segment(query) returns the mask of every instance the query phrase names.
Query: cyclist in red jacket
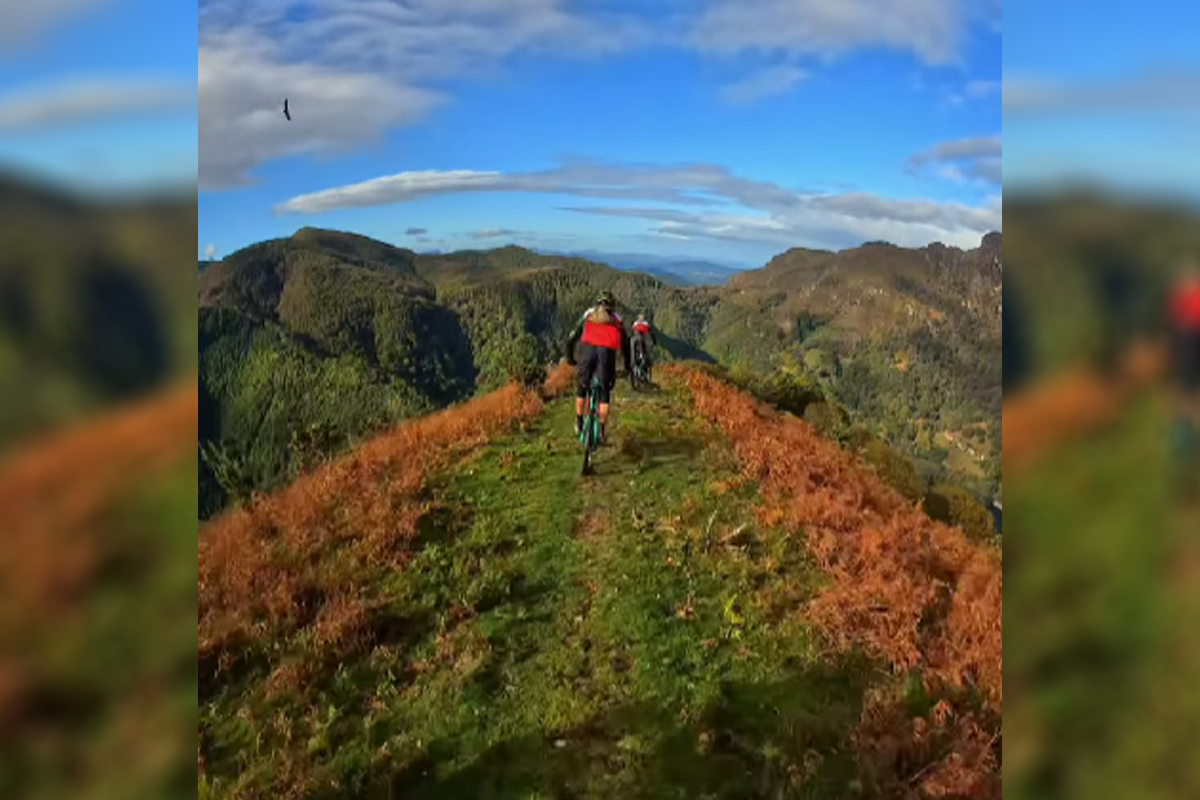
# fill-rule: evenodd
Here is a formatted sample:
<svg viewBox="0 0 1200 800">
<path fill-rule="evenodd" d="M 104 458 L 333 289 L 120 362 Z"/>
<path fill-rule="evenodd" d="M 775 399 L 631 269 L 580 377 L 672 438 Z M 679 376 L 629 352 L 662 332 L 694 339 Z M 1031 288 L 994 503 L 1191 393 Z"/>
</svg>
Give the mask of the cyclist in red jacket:
<svg viewBox="0 0 1200 800">
<path fill-rule="evenodd" d="M 650 368 L 651 356 L 651 345 L 657 343 L 653 331 L 644 314 L 639 314 L 633 326 L 633 335 L 631 339 L 632 352 L 634 363 L 642 363 Z"/>
<path fill-rule="evenodd" d="M 629 337 L 621 318 L 615 311 L 613 297 L 609 291 L 602 291 L 595 306 L 586 311 L 569 337 L 566 348 L 568 363 L 576 367 L 577 390 L 576 395 L 576 436 L 582 432 L 584 408 L 593 376 L 599 373 L 602 385 L 599 401 L 600 443 L 605 441 L 605 431 L 610 409 L 611 391 L 616 381 L 616 359 L 618 352 L 622 354 L 626 371 L 631 375 Z M 580 358 L 576 361 L 574 355 L 577 342 L 583 345 Z"/>
<path fill-rule="evenodd" d="M 1200 398 L 1200 264 L 1193 263 L 1188 265 L 1171 290 L 1168 300 L 1168 311 L 1172 332 L 1172 359 L 1180 409 L 1186 419 L 1194 425 L 1200 417 L 1198 402 Z"/>
</svg>

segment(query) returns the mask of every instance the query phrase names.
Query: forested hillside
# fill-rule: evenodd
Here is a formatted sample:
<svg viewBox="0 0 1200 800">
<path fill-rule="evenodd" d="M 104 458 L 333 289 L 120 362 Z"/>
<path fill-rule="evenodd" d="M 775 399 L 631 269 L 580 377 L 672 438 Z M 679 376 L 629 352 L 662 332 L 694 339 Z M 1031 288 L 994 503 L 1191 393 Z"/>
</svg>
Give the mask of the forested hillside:
<svg viewBox="0 0 1200 800">
<path fill-rule="evenodd" d="M 990 235 L 972 252 L 935 244 L 915 251 L 877 242 L 842 252 L 790 249 L 759 270 L 740 273 L 721 287 L 681 287 L 579 258 L 540 255 L 518 247 L 425 256 L 357 235 L 307 228 L 290 237 L 247 247 L 200 272 L 202 516 L 254 491 L 271 488 L 372 431 L 407 417 L 455 402 L 513 379 L 528 384 L 541 379 L 546 364 L 562 358 L 564 337 L 601 289 L 613 290 L 623 314 L 647 313 L 659 331 L 660 358 L 715 362 L 732 370 L 730 379 L 802 416 L 814 402 L 845 408 L 849 419 L 916 462 L 915 483 L 954 481 L 985 501 L 998 484 L 1001 374 L 1001 271 L 999 234 Z"/>
</svg>

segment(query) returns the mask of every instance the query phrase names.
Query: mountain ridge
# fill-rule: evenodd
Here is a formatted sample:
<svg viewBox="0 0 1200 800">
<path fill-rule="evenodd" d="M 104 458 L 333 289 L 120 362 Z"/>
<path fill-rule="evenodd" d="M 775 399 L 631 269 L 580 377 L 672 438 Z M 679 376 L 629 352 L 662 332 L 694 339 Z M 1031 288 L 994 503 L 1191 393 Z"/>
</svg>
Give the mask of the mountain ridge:
<svg viewBox="0 0 1200 800">
<path fill-rule="evenodd" d="M 613 292 L 623 313 L 647 313 L 659 332 L 659 358 L 711 361 L 755 374 L 793 383 L 797 397 L 820 397 L 836 403 L 913 458 L 931 480 L 951 469 L 985 498 L 998 468 L 1002 285 L 998 234 L 985 237 L 974 251 L 936 244 L 914 250 L 876 242 L 839 252 L 790 249 L 761 268 L 740 272 L 720 287 L 678 287 L 646 273 L 624 271 L 579 257 L 547 255 L 516 246 L 426 256 L 358 235 L 307 227 L 290 236 L 248 246 L 202 271 L 199 286 L 202 375 L 212 406 L 206 436 L 235 450 L 255 449 L 264 438 L 272 442 L 253 483 L 286 469 L 289 431 L 323 418 L 337 441 L 355 437 L 370 418 L 396 420 L 459 400 L 513 378 L 529 380 L 560 357 L 567 333 L 602 288 Z M 338 397 L 374 398 L 348 422 L 336 408 Z M 265 392 L 273 389 L 253 402 L 245 392 Z M 319 412 L 306 407 L 322 396 Z M 262 403 L 272 412 L 251 411 Z"/>
</svg>

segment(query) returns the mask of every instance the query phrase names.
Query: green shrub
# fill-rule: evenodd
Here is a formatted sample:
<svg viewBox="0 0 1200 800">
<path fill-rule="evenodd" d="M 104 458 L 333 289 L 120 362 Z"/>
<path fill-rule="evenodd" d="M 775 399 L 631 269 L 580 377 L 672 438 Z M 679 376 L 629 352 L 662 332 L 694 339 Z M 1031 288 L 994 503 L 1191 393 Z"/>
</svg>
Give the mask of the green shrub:
<svg viewBox="0 0 1200 800">
<path fill-rule="evenodd" d="M 847 411 L 838 404 L 825 401 L 818 401 L 809 404 L 804 413 L 804 419 L 824 436 L 837 439 L 844 429 L 849 425 L 850 417 Z"/>
<path fill-rule="evenodd" d="M 846 432 L 843 437 L 843 443 L 852 451 L 857 453 L 862 451 L 873 441 L 877 439 L 865 428 L 860 425 L 852 425 Z"/>
<path fill-rule="evenodd" d="M 924 494 L 924 486 L 912 462 L 877 439 L 872 439 L 867 444 L 863 452 L 866 459 L 874 468 L 882 481 L 895 489 L 905 498 L 914 501 L 919 500 Z"/>
<path fill-rule="evenodd" d="M 803 376 L 795 376 L 780 372 L 775 372 L 769 377 L 757 383 L 757 393 L 762 399 L 778 408 L 803 418 L 810 404 L 824 401 L 824 394 L 819 386 Z"/>
<path fill-rule="evenodd" d="M 822 377 L 830 378 L 837 377 L 840 371 L 840 366 L 836 355 L 828 350 L 814 348 L 806 351 L 804 355 L 804 365 L 807 370 Z"/>
<path fill-rule="evenodd" d="M 993 535 L 995 529 L 992 514 L 965 491 L 953 486 L 939 485 L 932 487 L 924 502 L 925 513 L 932 519 L 961 528 L 970 537 L 977 540 L 985 539 Z"/>
</svg>

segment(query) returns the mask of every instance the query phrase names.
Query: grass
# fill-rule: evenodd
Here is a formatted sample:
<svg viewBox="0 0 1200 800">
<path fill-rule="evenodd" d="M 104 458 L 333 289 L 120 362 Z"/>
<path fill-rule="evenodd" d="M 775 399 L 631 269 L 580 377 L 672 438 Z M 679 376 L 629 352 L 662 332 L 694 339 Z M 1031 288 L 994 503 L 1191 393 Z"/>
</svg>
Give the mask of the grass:
<svg viewBox="0 0 1200 800">
<path fill-rule="evenodd" d="M 193 377 L 137 403 L 56 433 L 52 439 L 28 445 L 0 466 L 0 505 L 5 511 L 0 542 L 0 684 L 0 792 L 5 797 L 58 796 L 88 797 L 185 797 L 191 795 L 190 750 L 196 724 L 194 642 L 185 623 L 196 607 L 194 562 L 197 463 L 192 436 L 196 428 L 196 385 Z"/>
<path fill-rule="evenodd" d="M 210 797 L 255 796 L 454 798 L 846 797 L 854 793 L 857 769 L 850 739 L 876 668 L 861 659 L 822 653 L 801 621 L 800 607 L 817 588 L 818 575 L 799 537 L 755 521 L 756 486 L 741 479 L 729 448 L 710 426 L 691 416 L 686 400 L 668 392 L 632 394 L 622 388 L 615 402 L 609 444 L 595 455 L 596 475 L 581 479 L 570 401 L 555 401 L 523 432 L 486 445 L 428 483 L 411 559 L 374 586 L 377 631 L 370 651 L 355 659 L 321 658 L 321 644 L 305 632 L 277 649 L 272 666 L 229 675 L 201 699 L 202 792 Z M 296 645 L 319 667 L 288 683 L 278 680 Z"/>
<path fill-rule="evenodd" d="M 1197 512 L 1171 497 L 1171 465 L 1167 448 L 1167 415 L 1163 398 L 1154 393 L 1131 400 L 1107 427 L 1050 454 L 1042 462 L 1009 480 L 1007 498 L 1012 525 L 1005 538 L 1010 593 L 1004 611 L 1022 621 L 1019 635 L 1005 642 L 1005 683 L 1019 700 L 1009 707 L 1010 742 L 1006 796 L 1029 798 L 1076 796 L 1093 798 L 1194 797 L 1200 789 L 1200 771 L 1186 754 L 1180 731 L 1193 730 L 1200 719 L 1196 691 L 1200 645 L 1194 630 L 1200 587 L 1195 579 Z"/>
</svg>

